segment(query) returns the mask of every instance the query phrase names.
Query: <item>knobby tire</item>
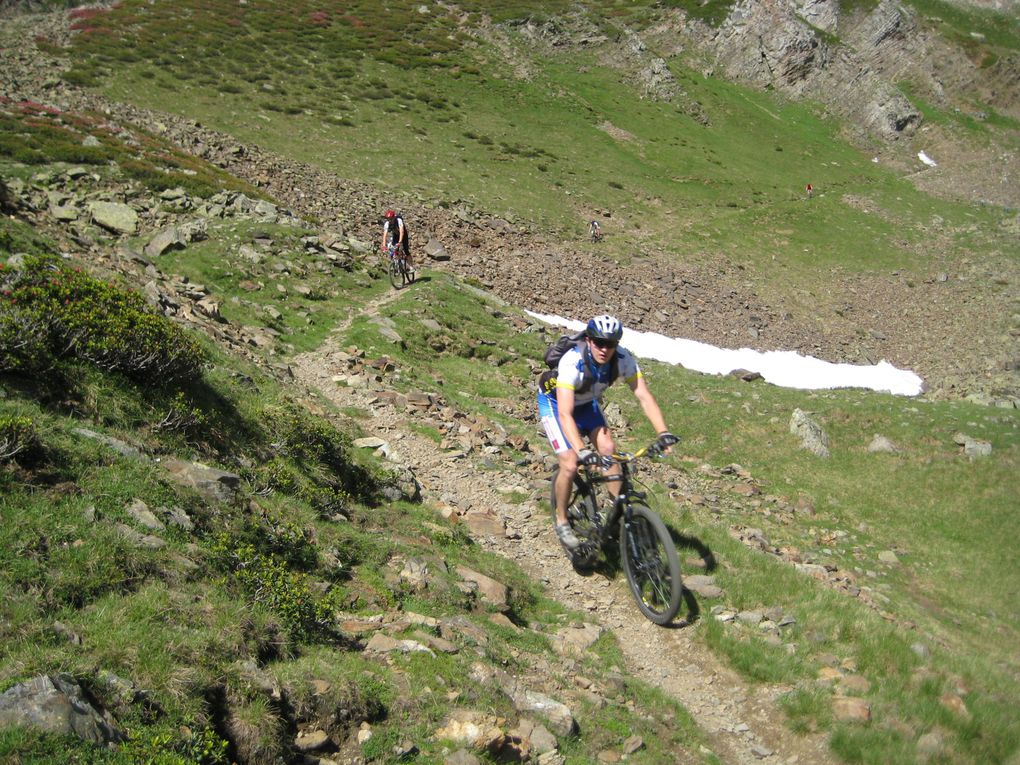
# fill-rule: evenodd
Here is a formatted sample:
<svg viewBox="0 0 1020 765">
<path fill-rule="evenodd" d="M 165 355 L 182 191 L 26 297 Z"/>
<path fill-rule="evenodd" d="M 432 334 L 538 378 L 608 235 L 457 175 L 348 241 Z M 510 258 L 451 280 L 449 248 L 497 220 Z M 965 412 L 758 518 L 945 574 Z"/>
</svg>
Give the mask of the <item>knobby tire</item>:
<svg viewBox="0 0 1020 765">
<path fill-rule="evenodd" d="M 683 587 L 677 550 L 666 526 L 659 516 L 642 504 L 632 504 L 630 528 L 624 527 L 625 519 L 621 518 L 620 551 L 622 563 L 626 577 L 639 608 L 646 618 L 658 625 L 664 625 L 673 620 L 680 608 Z"/>
<path fill-rule="evenodd" d="M 397 258 L 389 257 L 388 274 L 391 285 L 396 289 L 400 289 L 403 285 L 403 276 L 399 261 Z"/>
</svg>

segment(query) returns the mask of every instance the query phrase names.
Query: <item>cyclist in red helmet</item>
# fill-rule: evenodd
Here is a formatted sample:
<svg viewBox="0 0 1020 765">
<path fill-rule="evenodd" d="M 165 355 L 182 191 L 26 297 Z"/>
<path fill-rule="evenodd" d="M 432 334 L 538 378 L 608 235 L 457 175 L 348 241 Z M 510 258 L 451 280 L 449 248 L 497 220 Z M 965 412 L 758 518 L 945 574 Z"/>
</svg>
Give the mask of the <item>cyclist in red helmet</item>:
<svg viewBox="0 0 1020 765">
<path fill-rule="evenodd" d="M 401 215 L 389 208 L 384 214 L 381 245 L 381 249 L 386 252 L 391 241 L 402 250 L 409 270 L 413 276 L 415 270 L 409 247 L 409 237 L 407 228 Z"/>
</svg>

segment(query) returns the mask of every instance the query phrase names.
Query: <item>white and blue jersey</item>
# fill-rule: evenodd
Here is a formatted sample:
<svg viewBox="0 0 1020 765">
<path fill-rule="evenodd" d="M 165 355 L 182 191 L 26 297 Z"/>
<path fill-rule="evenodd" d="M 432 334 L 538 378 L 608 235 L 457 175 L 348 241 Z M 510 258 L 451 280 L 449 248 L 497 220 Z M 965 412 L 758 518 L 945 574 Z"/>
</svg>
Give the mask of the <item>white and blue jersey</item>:
<svg viewBox="0 0 1020 765">
<path fill-rule="evenodd" d="M 572 448 L 559 425 L 556 389 L 563 388 L 574 390 L 573 417 L 581 434 L 587 438 L 595 429 L 606 425 L 599 402 L 606 389 L 620 376 L 630 385 L 643 375 L 634 356 L 621 346 L 617 348 L 613 359 L 600 366 L 596 364 L 585 346 L 582 344 L 565 352 L 561 358 L 556 371 L 555 387 L 540 386 L 537 400 L 540 419 L 555 453 L 560 453 Z M 613 375 L 614 365 L 618 373 Z"/>
</svg>

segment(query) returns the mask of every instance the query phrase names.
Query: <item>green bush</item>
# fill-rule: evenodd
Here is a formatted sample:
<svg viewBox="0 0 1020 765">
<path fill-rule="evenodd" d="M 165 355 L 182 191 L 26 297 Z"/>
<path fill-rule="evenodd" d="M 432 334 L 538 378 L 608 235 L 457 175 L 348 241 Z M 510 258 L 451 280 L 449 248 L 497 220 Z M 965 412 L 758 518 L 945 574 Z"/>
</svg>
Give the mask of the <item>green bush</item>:
<svg viewBox="0 0 1020 765">
<path fill-rule="evenodd" d="M 294 639 L 298 641 L 313 641 L 327 639 L 334 634 L 334 613 L 339 609 L 342 590 L 335 588 L 323 595 L 315 595 L 309 575 L 288 568 L 286 562 L 276 555 L 259 550 L 254 544 L 240 543 L 231 535 L 223 534 L 215 542 L 214 551 L 222 568 L 229 572 L 233 581 L 239 584 L 251 603 L 267 608 L 281 619 Z"/>
<path fill-rule="evenodd" d="M 121 372 L 137 382 L 166 385 L 190 381 L 199 377 L 206 355 L 201 346 L 180 327 L 149 309 L 141 295 L 99 280 L 82 271 L 68 268 L 54 258 L 29 258 L 21 269 L 0 268 L 0 370 L 33 373 L 43 372 L 62 359 L 75 359 L 89 362 L 104 370 Z"/>
<path fill-rule="evenodd" d="M 206 424 L 206 417 L 200 408 L 191 405 L 182 391 L 178 391 L 159 420 L 153 426 L 153 430 L 161 433 L 180 434 L 187 436 L 197 436 Z"/>
<path fill-rule="evenodd" d="M 18 454 L 37 445 L 39 438 L 34 424 L 30 417 L 0 415 L 0 463 L 6 462 Z"/>
</svg>

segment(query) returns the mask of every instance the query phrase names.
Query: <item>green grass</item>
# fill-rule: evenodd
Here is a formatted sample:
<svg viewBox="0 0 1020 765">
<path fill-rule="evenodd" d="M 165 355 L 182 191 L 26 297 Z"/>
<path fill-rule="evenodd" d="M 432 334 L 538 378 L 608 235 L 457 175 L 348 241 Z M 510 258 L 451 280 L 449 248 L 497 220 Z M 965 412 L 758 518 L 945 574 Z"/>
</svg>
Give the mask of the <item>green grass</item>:
<svg viewBox="0 0 1020 765">
<path fill-rule="evenodd" d="M 830 729 L 834 750 L 848 762 L 914 762 L 916 739 L 934 728 L 946 731 L 947 745 L 971 762 L 1002 761 L 1017 747 L 1020 728 L 1006 718 L 1018 694 L 1015 644 L 1020 636 L 1020 622 L 1007 605 L 1019 584 L 1014 544 L 1002 531 L 1017 508 L 1012 476 L 1020 465 L 1020 418 L 1011 410 L 991 409 L 967 403 L 912 402 L 886 395 L 860 392 L 805 393 L 768 387 L 751 388 L 730 378 L 713 378 L 647 365 L 651 384 L 677 434 L 689 436 L 680 450 L 716 465 L 737 463 L 750 470 L 763 490 L 758 510 L 724 511 L 721 519 L 695 507 L 682 513 L 667 503 L 657 507 L 672 526 L 702 541 L 722 563 L 714 573 L 733 609 L 763 609 L 774 605 L 794 614 L 797 625 L 783 633 L 783 641 L 796 647 L 792 654 L 766 643 L 751 629 L 709 621 L 700 628 L 703 639 L 747 677 L 760 681 L 800 681 L 800 687 L 784 703 L 795 729 Z M 804 560 L 832 564 L 874 595 L 878 607 L 872 610 L 842 594 L 813 587 L 804 576 L 731 540 L 718 522 L 761 527 L 772 545 L 799 551 Z M 862 729 L 833 722 L 827 710 L 826 694 L 810 688 L 821 652 L 849 659 L 871 684 L 872 728 Z M 831 437 L 833 457 L 826 460 L 806 457 L 788 431 L 789 413 L 797 406 L 810 410 Z M 952 440 L 958 430 L 992 442 L 993 455 L 972 462 Z M 938 700 L 958 683 L 966 688 L 967 719 L 955 717 Z M 878 431 L 903 448 L 900 454 L 869 454 L 866 446 Z M 617 399 L 636 426 L 635 439 L 651 437 L 634 405 L 623 394 Z M 782 502 L 811 501 L 815 515 L 775 514 Z M 929 647 L 937 658 L 924 662 L 909 647 L 917 641 Z M 882 550 L 896 550 L 901 562 L 889 566 L 878 561 Z M 878 614 L 891 615 L 899 627 L 890 626 Z M 905 722 L 912 733 L 905 736 L 896 725 Z"/>
<path fill-rule="evenodd" d="M 189 400 L 204 413 L 198 425 L 224 431 L 198 434 L 205 462 L 229 453 L 245 475 L 244 463 L 279 466 L 272 488 L 235 505 L 213 504 L 166 480 L 158 461 L 115 456 L 103 443 L 76 435 L 82 402 L 89 401 L 88 426 L 165 453 L 168 445 L 154 438 L 148 425 L 161 414 L 145 385 L 86 368 L 64 370 L 62 397 L 55 401 L 8 373 L 0 415 L 27 418 L 37 430 L 42 447 L 14 471 L 8 462 L 0 472 L 0 544 L 13 554 L 0 565 L 3 653 L 0 689 L 41 673 L 61 671 L 89 680 L 98 667 L 130 680 L 158 706 L 158 716 L 130 706 L 116 709 L 117 721 L 131 732 L 131 742 L 101 755 L 83 743 L 12 729 L 0 735 L 0 755 L 40 762 L 221 762 L 218 746 L 227 735 L 238 758 L 282 747 L 284 718 L 280 706 L 258 689 L 267 676 L 285 690 L 289 713 L 324 727 L 342 741 L 361 720 L 371 721 L 375 735 L 364 751 L 384 756 L 413 729 L 425 762 L 441 757 L 429 736 L 451 707 L 447 694 L 457 691 L 461 703 L 496 710 L 508 720 L 516 714 L 498 685 L 471 680 L 477 657 L 470 649 L 451 655 L 397 657 L 392 664 L 369 660 L 338 631 L 312 632 L 293 617 L 327 592 L 337 598 L 332 606 L 371 616 L 383 610 L 466 617 L 485 634 L 484 657 L 503 669 L 525 668 L 551 650 L 544 630 L 560 624 L 565 612 L 510 562 L 477 549 L 458 526 L 436 534 L 438 519 L 432 509 L 402 502 L 375 506 L 370 485 L 351 496 L 352 522 L 325 521 L 303 498 L 300 488 L 355 469 L 345 436 L 335 435 L 330 422 L 301 413 L 277 383 L 212 348 L 213 365 L 202 382 L 207 389 Z M 133 547 L 116 530 L 116 524 L 137 525 L 124 508 L 139 498 L 151 508 L 176 507 L 187 512 L 196 526 L 193 532 L 170 528 L 157 532 L 168 544 L 157 551 Z M 457 586 L 456 565 L 466 565 L 503 581 L 511 588 L 510 617 L 534 629 L 518 630 L 494 624 Z M 410 592 L 387 573 L 393 556 L 437 556 L 434 579 L 426 592 Z M 479 319 L 495 333 L 501 324 L 477 303 L 473 309 L 465 291 L 454 302 L 455 320 Z M 643 730 L 645 702 L 618 707 L 611 716 L 622 729 Z M 653 763 L 662 747 L 688 743 L 695 734 L 689 723 L 636 759 Z M 97 683 L 91 692 L 112 707 L 111 691 Z M 580 753 L 592 750 L 573 741 L 563 743 Z M 70 632 L 82 638 L 80 646 L 63 637 Z M 446 281 L 441 287 L 457 295 L 457 285 Z M 326 696 L 311 681 L 327 682 Z M 377 480 L 385 480 L 385 471 L 372 467 Z M 177 444 L 188 458 L 194 447 Z M 235 557 L 237 568 L 221 564 Z"/>
<path fill-rule="evenodd" d="M 370 297 L 383 293 L 385 285 L 369 278 L 363 271 L 349 272 L 334 266 L 321 254 L 307 252 L 299 239 L 312 232 L 311 228 L 226 220 L 210 224 L 207 239 L 189 244 L 185 249 L 169 251 L 160 258 L 161 266 L 169 272 L 186 273 L 193 283 L 203 285 L 220 304 L 223 317 L 231 324 L 252 327 L 269 327 L 281 333 L 281 340 L 296 351 L 307 351 L 317 347 L 331 330 L 346 318 L 351 307 Z M 256 235 L 271 238 L 273 246 L 264 249 L 253 242 Z"/>
<path fill-rule="evenodd" d="M 699 253 L 726 257 L 763 276 L 783 270 L 768 290 L 787 297 L 825 281 L 833 266 L 852 272 L 881 272 L 892 268 L 923 273 L 928 264 L 920 255 L 933 214 L 953 228 L 966 226 L 967 207 L 934 202 L 838 139 L 838 126 L 820 119 L 810 106 L 786 102 L 703 75 L 677 58 L 670 64 L 684 93 L 674 103 L 640 99 L 632 85 L 601 63 L 601 50 L 538 53 L 528 62 L 534 76 L 522 80 L 487 46 L 468 47 L 448 16 L 438 10 L 422 15 L 405 3 L 374 10 L 372 25 L 358 25 L 359 5 L 323 26 L 309 22 L 315 10 L 295 0 L 266 9 L 203 11 L 200 25 L 185 3 L 158 8 L 129 2 L 90 21 L 114 32 L 80 36 L 72 55 L 83 71 L 96 72 L 109 94 L 152 107 L 176 110 L 252 142 L 347 177 L 385 186 L 391 179 L 442 206 L 465 200 L 472 206 L 571 239 L 580 239 L 592 209 L 612 210 L 613 229 L 603 251 L 622 261 L 643 253 L 680 260 L 701 260 Z M 178 72 L 212 71 L 211 52 L 223 53 L 239 73 L 228 91 L 193 80 L 173 83 L 178 92 L 166 93 L 138 74 L 165 65 Z M 682 4 L 689 13 L 716 15 L 727 3 Z M 255 50 L 271 46 L 275 68 L 262 73 Z M 251 118 L 252 87 L 273 105 Z M 141 52 L 135 63 L 103 64 L 124 50 Z M 159 58 L 169 40 L 175 40 L 188 70 L 173 57 Z M 631 134 L 632 140 L 618 140 L 599 128 L 606 121 Z M 400 17 L 408 34 L 387 33 L 388 12 Z M 431 47 L 426 61 L 416 52 L 411 31 Z M 523 4 L 506 5 L 518 18 L 535 11 Z M 810 181 L 817 197 L 808 205 L 801 192 Z M 867 199 L 869 213 L 847 202 Z M 1002 213 L 983 211 L 995 226 Z M 708 124 L 690 117 L 696 110 Z"/>
<path fill-rule="evenodd" d="M 295 394 L 209 343 L 212 365 L 198 382 L 163 393 L 83 365 L 64 365 L 43 381 L 3 375 L 0 417 L 29 418 L 40 443 L 0 471 L 0 546 L 15 553 L 0 564 L 2 687 L 54 667 L 85 675 L 96 665 L 122 673 L 150 691 L 167 712 L 159 721 L 130 719 L 139 749 L 104 754 L 22 731 L 0 733 L 0 758 L 19 754 L 40 762 L 167 760 L 200 745 L 179 735 L 181 725 L 200 731 L 226 714 L 208 699 L 219 693 L 255 745 L 279 726 L 278 712 L 252 689 L 246 660 L 271 671 L 303 714 L 325 717 L 307 679 L 330 681 L 329 705 L 357 707 L 377 731 L 364 754 L 385 757 L 404 739 L 405 711 L 416 741 L 425 741 L 448 705 L 445 693 L 511 717 L 505 697 L 471 680 L 474 646 L 457 655 L 397 657 L 389 666 L 350 650 L 341 636 L 303 633 L 290 618 L 323 601 L 367 616 L 386 610 L 464 616 L 488 635 L 484 659 L 514 669 L 548 653 L 548 634 L 563 622 L 582 618 L 553 603 L 513 565 L 472 546 L 459 526 L 440 534 L 431 508 L 380 501 L 372 487 L 388 479 L 384 467 L 348 448 L 368 410 L 302 417 Z M 534 77 L 519 80 L 490 46 L 470 47 L 439 6 L 351 4 L 331 15 L 295 0 L 271 5 L 125 2 L 114 10 L 80 11 L 71 80 L 101 87 L 116 97 L 180 114 L 357 181 L 409 184 L 408 195 L 506 217 L 563 238 L 579 238 L 592 208 L 611 210 L 615 228 L 604 254 L 623 261 L 662 254 L 687 262 L 717 255 L 770 280 L 762 292 L 789 293 L 826 286 L 833 270 L 872 275 L 898 270 L 914 276 L 932 268 L 923 251 L 937 219 L 950 263 L 972 257 L 976 271 L 1012 259 L 1016 247 L 997 234 L 1005 213 L 932 200 L 838 140 L 838 128 L 806 107 L 736 87 L 670 61 L 685 95 L 672 104 L 640 99 L 595 50 L 551 52 L 529 61 Z M 920 735 L 941 730 L 956 762 L 1009 762 L 1020 745 L 1016 718 L 1018 560 L 1007 530 L 1015 514 L 1020 418 L 1012 411 L 848 391 L 812 394 L 645 364 L 645 371 L 685 454 L 718 467 L 736 462 L 751 470 L 764 495 L 716 514 L 652 497 L 667 522 L 713 550 L 728 608 L 780 607 L 797 618 L 776 647 L 753 629 L 703 618 L 691 631 L 751 681 L 791 686 L 783 704 L 794 730 L 826 730 L 837 755 L 847 762 L 915 762 Z M 533 424 L 509 413 L 530 405 L 531 366 L 548 339 L 511 330 L 506 313 L 454 278 L 435 272 L 379 309 L 404 340 L 396 344 L 357 311 L 389 290 L 373 266 L 329 267 L 299 244 L 311 227 L 242 224 L 228 219 L 209 223 L 209 239 L 161 256 L 160 268 L 206 286 L 233 326 L 270 327 L 283 335 L 274 355 L 312 350 L 352 315 L 342 341 L 395 362 L 387 387 L 437 391 L 447 403 L 533 441 Z M 201 197 L 223 188 L 254 189 L 139 132 L 127 142 L 103 129 L 101 118 L 13 106 L 3 110 L 0 170 L 19 180 L 84 163 L 106 183 L 131 177 L 153 191 L 178 185 Z M 682 752 L 697 758 L 699 735 L 684 710 L 652 688 L 627 680 L 626 691 L 603 708 L 578 704 L 582 737 L 561 743 L 569 761 L 582 763 L 636 732 L 647 744 L 631 761 L 658 762 Z M 153 454 L 202 459 L 242 473 L 251 503 L 216 508 L 165 480 L 155 463 L 127 460 L 73 432 L 80 425 L 147 446 Z M 394 558 L 414 555 L 474 567 L 512 586 L 511 616 L 537 628 L 524 634 L 492 624 L 446 572 L 423 594 L 394 582 Z M 162 551 L 134 549 L 111 530 L 133 499 L 188 510 L 197 532 L 168 531 Z M 729 525 L 760 526 L 773 543 L 852 575 L 867 596 L 853 600 L 730 538 Z M 832 720 L 832 691 L 814 683 L 830 653 L 868 680 L 873 724 L 859 729 Z M 995 30 L 940 3 L 924 6 L 962 34 L 986 32 L 981 61 L 1015 48 L 1015 28 Z M 832 438 L 832 459 L 807 458 L 787 430 L 794 407 L 810 409 Z M 0 220 L 0 246 L 10 251 L 58 251 L 60 247 L 15 219 Z M 249 544 L 262 558 L 261 579 L 244 579 L 223 569 L 223 538 Z M 467 3 L 469 17 L 548 19 L 564 6 Z M 653 6 L 619 1 L 599 5 L 601 29 L 655 20 Z M 591 676 L 624 664 L 619 647 L 607 636 L 583 669 Z M 958 430 L 992 442 L 992 457 L 968 462 L 951 439 Z M 630 396 L 612 391 L 633 426 L 623 442 L 652 437 Z M 877 431 L 904 448 L 895 456 L 865 451 Z M 716 24 L 727 2 L 680 4 Z M 964 719 L 949 713 L 939 699 L 959 690 L 971 715 Z M 926 115 L 978 131 L 982 124 L 920 104 Z M 200 415 L 170 433 L 156 425 L 174 411 Z M 266 232 L 275 244 L 254 261 L 241 251 Z M 86 638 L 83 648 L 70 645 L 52 627 L 58 620 Z M 814 505 L 812 516 L 783 514 L 778 508 L 801 499 Z M 332 521 L 323 504 L 343 503 L 352 521 Z M 608 121 L 631 137 L 615 138 L 599 127 Z M 896 550 L 900 564 L 879 563 L 883 550 Z M 439 749 L 428 744 L 420 760 L 439 761 Z M 993 114 L 994 128 L 1016 129 L 1010 120 Z M 417 431 L 439 442 L 439 430 L 417 424 Z M 934 653 L 924 660 L 910 646 L 918 641 Z M 87 152 L 80 142 L 88 133 L 101 143 Z M 810 204 L 801 195 L 806 181 L 817 189 Z"/>
</svg>

